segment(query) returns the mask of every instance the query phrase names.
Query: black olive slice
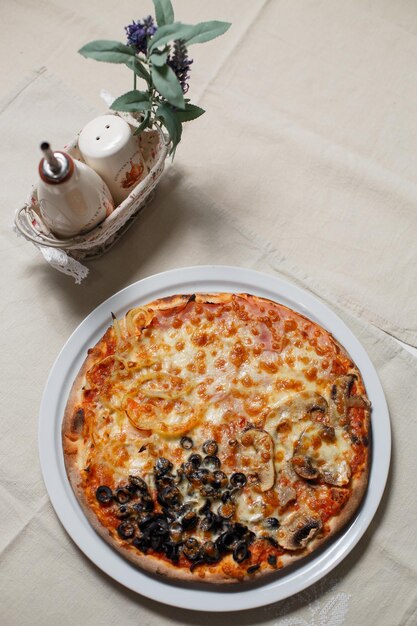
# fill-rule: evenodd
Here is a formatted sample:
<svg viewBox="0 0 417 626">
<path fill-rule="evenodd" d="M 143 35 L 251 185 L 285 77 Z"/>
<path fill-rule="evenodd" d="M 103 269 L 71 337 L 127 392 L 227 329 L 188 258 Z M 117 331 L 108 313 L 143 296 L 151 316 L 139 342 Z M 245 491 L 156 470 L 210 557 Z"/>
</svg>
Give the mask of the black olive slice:
<svg viewBox="0 0 417 626">
<path fill-rule="evenodd" d="M 192 510 L 193 508 L 193 504 L 190 502 L 186 502 L 182 504 L 179 507 L 177 511 L 178 515 L 185 515 L 187 512 Z"/>
<path fill-rule="evenodd" d="M 274 529 L 279 527 L 280 525 L 279 521 L 277 518 L 273 517 L 270 517 L 265 519 L 265 525 L 269 528 L 270 528 Z"/>
<path fill-rule="evenodd" d="M 169 472 L 172 469 L 173 465 L 169 460 L 163 457 L 161 457 L 157 459 L 155 466 L 155 472 L 156 476 L 162 476 Z"/>
<path fill-rule="evenodd" d="M 252 574 L 259 570 L 260 568 L 260 564 L 255 564 L 257 565 L 253 565 L 247 568 L 247 572 L 248 574 Z"/>
<path fill-rule="evenodd" d="M 170 525 L 177 522 L 179 514 L 178 511 L 178 505 L 175 505 L 172 507 L 163 506 L 163 510 L 164 518 L 167 522 L 169 526 Z"/>
<path fill-rule="evenodd" d="M 140 477 L 132 475 L 129 476 L 130 487 L 133 487 L 137 489 L 135 490 L 146 492 L 148 491 L 148 487 L 145 481 Z"/>
<path fill-rule="evenodd" d="M 169 541 L 162 544 L 162 548 L 166 555 L 171 561 L 175 563 L 178 561 L 179 557 L 179 545 L 180 544 Z"/>
<path fill-rule="evenodd" d="M 150 499 L 142 500 L 141 504 L 143 509 L 144 510 L 149 512 L 153 511 L 155 506 L 153 501 L 152 498 L 148 498 Z"/>
<path fill-rule="evenodd" d="M 236 536 L 232 530 L 227 530 L 218 536 L 215 542 L 220 552 L 226 552 L 232 550 L 237 540 Z"/>
<path fill-rule="evenodd" d="M 199 525 L 201 530 L 204 531 L 208 531 L 213 528 L 213 527 L 215 523 L 215 518 L 214 514 L 210 511 L 208 511 L 206 515 L 201 519 Z"/>
<path fill-rule="evenodd" d="M 121 519 L 125 519 L 128 517 L 132 518 L 130 519 L 134 519 L 137 517 L 137 513 L 135 509 L 135 508 L 130 505 L 124 505 L 124 504 L 119 507 L 117 512 L 116 513 L 117 517 Z"/>
<path fill-rule="evenodd" d="M 130 501 L 131 497 L 131 495 L 127 489 L 123 488 L 118 488 L 115 493 L 115 500 L 120 504 L 125 504 Z"/>
<path fill-rule="evenodd" d="M 203 544 L 201 550 L 201 554 L 205 560 L 212 563 L 216 562 L 220 559 L 220 555 L 217 545 L 212 541 L 208 541 Z"/>
<path fill-rule="evenodd" d="M 181 524 L 177 522 L 170 525 L 169 531 L 170 529 L 170 535 L 173 542 L 177 543 L 181 541 L 183 532 L 183 528 Z"/>
<path fill-rule="evenodd" d="M 198 548 L 198 550 L 200 546 L 198 540 L 194 537 L 188 537 L 184 542 L 184 547 L 188 549 L 186 550 L 193 550 Z"/>
<path fill-rule="evenodd" d="M 231 491 L 227 490 L 223 492 L 221 497 L 221 501 L 224 503 L 228 502 L 232 498 L 232 494 Z"/>
<path fill-rule="evenodd" d="M 218 446 L 215 440 L 209 440 L 203 443 L 202 449 L 205 454 L 211 456 L 216 454 L 218 450 Z"/>
<path fill-rule="evenodd" d="M 156 476 L 156 483 L 157 489 L 160 490 L 165 486 L 174 485 L 174 480 L 173 476 L 169 475 L 165 475 L 161 476 Z"/>
<path fill-rule="evenodd" d="M 235 535 L 240 539 L 244 537 L 248 532 L 248 527 L 238 522 L 237 522 L 233 524 L 232 529 Z"/>
<path fill-rule="evenodd" d="M 213 470 L 217 470 L 220 468 L 221 464 L 220 460 L 217 456 L 211 455 L 213 456 L 205 456 L 203 460 L 204 465 L 209 468 Z"/>
<path fill-rule="evenodd" d="M 150 495 L 146 494 L 141 494 L 140 500 L 139 501 L 135 506 L 135 508 L 139 511 L 145 511 L 149 512 L 153 511 L 154 507 L 154 503 L 152 498 Z"/>
<path fill-rule="evenodd" d="M 230 519 L 234 514 L 236 509 L 236 504 L 231 501 L 224 503 L 219 506 L 217 511 L 220 516 L 226 519 Z"/>
<path fill-rule="evenodd" d="M 185 539 L 183 546 L 183 553 L 189 560 L 194 561 L 199 557 L 200 547 L 198 540 L 193 537 Z"/>
<path fill-rule="evenodd" d="M 153 522 L 147 527 L 149 534 L 153 535 L 164 536 L 168 534 L 169 530 L 169 526 L 167 520 L 161 515 L 159 516 L 155 516 Z"/>
<path fill-rule="evenodd" d="M 269 565 L 272 565 L 270 566 L 275 567 L 277 564 L 277 559 L 276 555 L 270 554 L 272 555 L 268 555 L 267 562 L 268 560 Z"/>
<path fill-rule="evenodd" d="M 200 491 L 204 498 L 215 498 L 219 496 L 219 492 L 212 485 L 206 484 L 204 485 L 203 485 Z"/>
<path fill-rule="evenodd" d="M 189 461 L 188 461 L 183 464 L 182 469 L 185 474 L 187 478 L 195 471 L 196 467 Z"/>
<path fill-rule="evenodd" d="M 174 486 L 168 485 L 161 490 L 158 494 L 158 501 L 161 505 L 166 506 L 171 506 L 175 505 L 179 503 L 181 499 L 181 494 L 178 488 Z"/>
<path fill-rule="evenodd" d="M 209 478 L 209 470 L 200 467 L 197 469 L 192 471 L 187 477 L 190 482 L 194 485 L 198 487 L 202 485 L 202 484 L 206 484 Z"/>
<path fill-rule="evenodd" d="M 199 467 L 195 472 L 201 481 L 201 482 L 206 483 L 208 480 L 210 476 L 210 474 L 209 470 L 205 468 Z"/>
<path fill-rule="evenodd" d="M 132 544 L 133 546 L 142 552 L 145 553 L 147 552 L 150 546 L 150 542 L 147 538 L 141 537 L 140 538 L 136 537 L 133 541 Z"/>
<path fill-rule="evenodd" d="M 160 535 L 154 534 L 150 534 L 150 545 L 152 549 L 156 551 L 160 551 L 162 547 L 162 545 L 164 541 L 164 537 Z"/>
<path fill-rule="evenodd" d="M 139 519 L 138 524 L 139 528 L 143 531 L 152 523 L 154 519 L 154 515 L 145 514 Z"/>
<path fill-rule="evenodd" d="M 190 530 L 196 527 L 198 521 L 198 517 L 194 511 L 189 511 L 182 517 L 181 524 L 183 529 L 186 530 Z"/>
<path fill-rule="evenodd" d="M 233 550 L 233 558 L 236 562 L 240 563 L 247 559 L 250 555 L 250 552 L 247 545 L 245 541 L 241 541 L 236 544 L 236 545 Z"/>
<path fill-rule="evenodd" d="M 220 531 L 230 527 L 230 522 L 218 514 L 214 514 L 214 517 L 213 530 Z"/>
<path fill-rule="evenodd" d="M 222 489 L 226 487 L 228 483 L 228 480 L 226 474 L 220 470 L 215 470 L 211 476 L 211 481 L 213 485 L 216 489 Z"/>
<path fill-rule="evenodd" d="M 235 473 L 234 472 L 230 478 L 230 482 L 233 487 L 243 488 L 246 484 L 247 480 L 246 476 L 242 473 L 238 472 Z"/>
<path fill-rule="evenodd" d="M 112 500 L 113 496 L 112 490 L 107 486 L 100 486 L 96 491 L 96 498 L 99 502 L 103 504 L 107 504 Z"/>
<path fill-rule="evenodd" d="M 192 454 L 188 459 L 188 464 L 189 462 L 192 466 L 194 470 L 195 469 L 199 468 L 202 462 L 202 457 L 198 454 Z"/>
<path fill-rule="evenodd" d="M 237 522 L 230 527 L 230 531 L 235 535 L 236 541 L 244 540 L 248 545 L 252 544 L 256 537 L 255 533 L 251 531 L 244 525 Z"/>
<path fill-rule="evenodd" d="M 192 449 L 194 444 L 193 445 L 193 441 L 190 437 L 184 436 L 183 436 L 180 441 L 180 444 L 183 449 L 188 450 Z"/>
<path fill-rule="evenodd" d="M 122 519 L 128 516 L 129 514 L 129 507 L 125 505 L 121 505 L 118 510 L 116 514 L 118 518 L 122 518 Z"/>
<path fill-rule="evenodd" d="M 133 537 L 135 533 L 135 529 L 133 525 L 130 521 L 124 521 L 117 527 L 117 531 L 119 535 L 122 539 L 129 539 Z"/>
</svg>

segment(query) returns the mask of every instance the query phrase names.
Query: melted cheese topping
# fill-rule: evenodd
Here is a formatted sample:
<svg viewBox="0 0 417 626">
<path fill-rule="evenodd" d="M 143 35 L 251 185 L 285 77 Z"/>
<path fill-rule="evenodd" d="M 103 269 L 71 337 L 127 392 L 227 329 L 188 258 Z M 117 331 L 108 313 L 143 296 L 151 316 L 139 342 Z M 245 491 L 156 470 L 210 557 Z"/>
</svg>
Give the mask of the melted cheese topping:
<svg viewBox="0 0 417 626">
<path fill-rule="evenodd" d="M 228 304 L 189 302 L 185 307 L 164 311 L 141 307 L 133 310 L 121 321 L 114 320 L 111 346 L 86 375 L 84 407 L 88 426 L 84 432 L 84 445 L 79 448 L 79 469 L 100 467 L 99 476 L 111 476 L 112 486 L 133 474 L 143 477 L 151 489 L 155 488 L 153 469 L 158 457 L 167 457 L 177 469 L 193 453 L 202 454 L 203 442 L 213 439 L 217 442 L 221 468 L 229 477 L 234 472 L 242 472 L 247 478 L 247 485 L 240 490 L 234 519 L 246 524 L 256 533 L 265 534 L 265 518 L 278 516 L 282 528 L 300 506 L 307 511 L 314 496 L 315 485 L 307 480 L 305 474 L 309 470 L 319 482 L 320 496 L 324 502 L 334 486 L 348 486 L 353 452 L 350 435 L 345 425 L 330 422 L 329 406 L 337 379 L 353 369 L 353 363 L 343 354 L 327 332 L 298 314 L 280 305 L 233 296 Z M 184 479 L 178 486 L 184 499 L 199 509 L 207 499 Z M 180 443 L 184 434 L 193 440 L 192 450 L 184 450 Z M 213 502 L 213 510 L 222 504 Z M 193 535 L 205 535 L 197 529 Z"/>
</svg>

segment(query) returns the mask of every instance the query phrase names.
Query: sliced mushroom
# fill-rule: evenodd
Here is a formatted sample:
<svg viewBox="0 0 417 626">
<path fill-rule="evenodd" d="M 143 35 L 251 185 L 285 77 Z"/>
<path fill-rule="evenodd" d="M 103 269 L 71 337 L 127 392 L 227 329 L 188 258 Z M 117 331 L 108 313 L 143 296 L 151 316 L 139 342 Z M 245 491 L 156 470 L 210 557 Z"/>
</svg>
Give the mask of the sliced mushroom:
<svg viewBox="0 0 417 626">
<path fill-rule="evenodd" d="M 281 525 L 276 536 L 278 542 L 281 547 L 290 550 L 297 550 L 305 548 L 322 527 L 321 519 L 319 515 L 308 510 L 300 510 L 292 513 Z"/>
<path fill-rule="evenodd" d="M 350 395 L 351 389 L 355 378 L 352 374 L 348 376 L 343 376 L 336 379 L 331 388 L 330 393 L 329 412 L 331 424 L 336 425 L 340 423 L 342 425 L 346 423 L 347 414 L 348 408 L 347 403 L 347 399 Z"/>
<path fill-rule="evenodd" d="M 351 470 L 350 466 L 346 460 L 343 460 L 336 464 L 332 464 L 328 463 L 323 466 L 320 471 L 322 477 L 325 482 L 332 485 L 341 487 L 349 483 L 351 475 Z"/>
<path fill-rule="evenodd" d="M 293 421 L 302 419 L 308 415 L 314 416 L 315 411 L 324 414 L 328 412 L 328 404 L 325 398 L 316 392 L 300 392 L 300 393 L 293 395 L 290 399 L 274 408 L 270 413 L 270 417 L 277 416 L 280 422 L 282 420 L 288 420 Z"/>
<path fill-rule="evenodd" d="M 352 387 L 356 378 L 356 375 L 346 375 L 336 379 L 332 386 L 330 391 L 329 414 L 331 424 L 345 426 L 348 422 L 348 410 L 352 407 L 358 407 L 368 409 L 370 408 L 370 403 L 361 395 L 351 395 Z"/>
<path fill-rule="evenodd" d="M 274 451 L 274 443 L 270 434 L 264 430 L 250 429 L 243 433 L 240 439 L 242 446 L 246 448 L 252 452 L 250 460 L 250 466 L 258 475 L 260 483 L 260 487 L 262 492 L 269 490 L 273 487 L 275 480 Z"/>
<path fill-rule="evenodd" d="M 292 461 L 293 466 L 298 475 L 307 480 L 314 479 L 318 478 L 319 474 L 319 470 L 313 464 L 312 459 L 308 456 L 299 455 L 297 456 L 293 456 Z"/>
<path fill-rule="evenodd" d="M 276 485 L 276 492 L 278 496 L 279 502 L 279 506 L 284 509 L 289 503 L 295 501 L 297 496 L 296 491 L 292 485 L 291 477 L 293 474 L 293 478 L 297 479 L 297 475 L 293 472 L 288 463 L 288 469 L 281 470 L 278 474 Z"/>
<path fill-rule="evenodd" d="M 291 460 L 293 469 L 301 477 L 308 480 L 320 478 L 325 482 L 339 487 L 349 483 L 351 472 L 349 464 L 345 457 L 351 453 L 350 445 L 346 442 L 341 433 L 338 438 L 334 428 L 311 422 L 299 437 L 294 449 L 294 454 Z"/>
</svg>

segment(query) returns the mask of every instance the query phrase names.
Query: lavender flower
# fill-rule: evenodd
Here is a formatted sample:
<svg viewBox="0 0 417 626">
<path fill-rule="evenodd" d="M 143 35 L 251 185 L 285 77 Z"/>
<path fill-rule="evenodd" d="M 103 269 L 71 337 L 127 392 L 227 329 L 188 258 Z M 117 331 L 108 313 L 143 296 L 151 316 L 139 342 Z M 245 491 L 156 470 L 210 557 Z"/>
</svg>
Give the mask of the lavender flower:
<svg viewBox="0 0 417 626">
<path fill-rule="evenodd" d="M 151 15 L 141 21 L 134 22 L 125 27 L 128 45 L 134 47 L 138 53 L 141 52 L 145 55 L 147 52 L 148 38 L 155 34 L 157 28 Z"/>
<path fill-rule="evenodd" d="M 168 64 L 175 73 L 181 85 L 183 93 L 187 93 L 189 86 L 188 82 L 189 78 L 190 67 L 193 62 L 193 60 L 188 59 L 187 48 L 183 40 L 175 40 L 173 44 L 173 55 L 169 57 Z"/>
</svg>

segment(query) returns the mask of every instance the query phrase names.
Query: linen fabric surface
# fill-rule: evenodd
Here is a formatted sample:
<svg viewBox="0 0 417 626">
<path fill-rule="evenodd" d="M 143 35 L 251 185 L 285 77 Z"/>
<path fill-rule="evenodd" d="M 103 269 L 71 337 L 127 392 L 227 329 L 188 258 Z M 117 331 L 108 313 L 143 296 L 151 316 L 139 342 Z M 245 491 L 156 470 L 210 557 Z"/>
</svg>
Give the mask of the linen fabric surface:
<svg viewBox="0 0 417 626">
<path fill-rule="evenodd" d="M 417 394 L 417 361 L 386 333 L 417 345 L 416 235 L 417 229 L 415 157 L 417 134 L 413 125 L 417 91 L 411 69 L 417 58 L 417 16 L 412 3 L 332 2 L 175 2 L 176 16 L 186 23 L 218 18 L 233 21 L 232 30 L 220 40 L 192 48 L 193 68 L 190 97 L 208 112 L 186 128 L 174 164 L 168 164 L 154 200 L 110 253 L 89 264 L 90 274 L 80 286 L 47 266 L 38 250 L 12 232 L 13 211 L 23 203 L 36 177 L 39 141 L 48 139 L 54 147 L 63 147 L 92 116 L 106 112 L 98 94 L 102 86 L 117 95 L 131 88 L 128 70 L 83 60 L 75 50 L 94 38 L 123 39 L 123 25 L 152 11 L 152 6 L 119 7 L 109 2 L 35 4 L 24 1 L 1 10 L 5 27 L 0 67 L 5 96 L 0 105 L 3 228 L 0 237 L 3 324 L 1 385 L 4 402 L 0 448 L 0 471 L 3 508 L 0 537 L 2 620 L 5 624 L 97 624 L 123 622 L 127 624 L 294 624 L 415 624 L 417 619 L 417 549 L 414 538 L 417 503 L 413 488 Z M 385 496 L 368 531 L 350 555 L 322 581 L 288 600 L 242 613 L 213 615 L 167 607 L 128 591 L 98 570 L 75 546 L 54 514 L 41 478 L 37 448 L 37 414 L 46 377 L 62 345 L 81 320 L 107 297 L 139 278 L 175 267 L 215 263 L 249 267 L 280 276 L 313 291 L 341 316 L 366 348 L 379 374 L 390 409 L 393 432 L 393 456 Z M 17 57 L 13 72 L 7 67 L 7 44 L 21 47 L 36 27 L 39 36 L 28 52 Z"/>
<path fill-rule="evenodd" d="M 348 3 L 312 0 L 237 0 L 204 2 L 175 1 L 175 18 L 190 23 L 216 18 L 232 21 L 232 28 L 221 39 L 189 48 L 193 60 L 189 97 L 208 111 L 201 119 L 187 126 L 175 166 L 242 224 L 261 234 L 288 259 L 295 259 L 330 290 L 341 304 L 407 343 L 417 346 L 417 208 L 417 126 L 414 119 L 417 106 L 417 85 L 413 72 L 417 58 L 417 10 L 412 0 L 352 0 Z M 129 69 L 85 59 L 75 52 L 88 41 L 99 38 L 124 40 L 124 25 L 154 10 L 150 0 L 139 4 L 92 0 L 86 4 L 78 0 L 69 7 L 65 0 L 35 6 L 31 0 L 1 6 L 3 29 L 0 68 L 4 93 L 10 93 L 33 68 L 45 66 L 97 109 L 102 106 L 98 93 L 103 86 L 117 96 L 133 88 Z M 72 139 L 72 99 L 61 106 L 52 91 L 44 104 L 45 120 L 59 115 L 62 132 L 48 138 L 55 146 L 65 128 Z M 19 178 L 22 190 L 27 187 L 37 164 L 41 117 L 36 119 L 33 135 L 26 136 L 28 172 L 25 166 Z M 9 51 L 18 47 L 22 54 L 14 55 L 12 72 Z"/>
</svg>

